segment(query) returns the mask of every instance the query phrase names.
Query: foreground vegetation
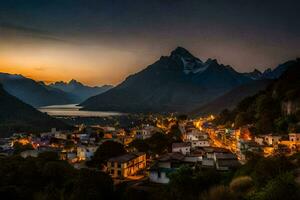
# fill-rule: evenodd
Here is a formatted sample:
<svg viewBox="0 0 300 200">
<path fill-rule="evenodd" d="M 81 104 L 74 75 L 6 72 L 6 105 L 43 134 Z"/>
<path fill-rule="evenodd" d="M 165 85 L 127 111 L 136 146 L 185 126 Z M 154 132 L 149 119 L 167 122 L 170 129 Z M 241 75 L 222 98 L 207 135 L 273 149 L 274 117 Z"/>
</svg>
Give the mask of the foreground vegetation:
<svg viewBox="0 0 300 200">
<path fill-rule="evenodd" d="M 6 157 L 0 158 L 0 196 L 6 199 L 24 199 L 49 200 L 64 199 L 77 200 L 81 199 L 85 200 L 102 199 L 122 199 L 126 200 L 135 199 L 153 199 L 196 200 L 226 200 L 230 199 L 253 200 L 275 200 L 284 199 L 288 196 L 288 200 L 295 200 L 300 198 L 300 190 L 299 185 L 295 181 L 298 175 L 296 171 L 300 166 L 300 153 L 290 157 L 278 156 L 267 158 L 253 155 L 247 163 L 235 171 L 225 172 L 219 172 L 212 169 L 190 168 L 186 166 L 182 167 L 174 173 L 169 174 L 170 182 L 168 185 L 155 185 L 148 183 L 143 183 L 147 190 L 134 187 L 129 183 L 125 183 L 115 186 L 109 175 L 99 171 L 85 169 L 77 170 L 66 162 L 59 160 L 56 153 L 41 153 L 38 158 L 30 158 L 24 159 L 18 156 Z"/>
</svg>

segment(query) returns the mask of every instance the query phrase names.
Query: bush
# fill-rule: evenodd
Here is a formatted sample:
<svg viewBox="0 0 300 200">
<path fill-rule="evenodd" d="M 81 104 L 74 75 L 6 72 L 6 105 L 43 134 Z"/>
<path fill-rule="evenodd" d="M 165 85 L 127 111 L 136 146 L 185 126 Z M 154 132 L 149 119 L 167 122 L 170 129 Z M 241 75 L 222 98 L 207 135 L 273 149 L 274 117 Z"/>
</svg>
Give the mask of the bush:
<svg viewBox="0 0 300 200">
<path fill-rule="evenodd" d="M 246 194 L 252 190 L 254 185 L 254 183 L 251 177 L 247 176 L 241 176 L 243 177 L 238 177 L 232 180 L 229 187 L 230 187 L 230 190 L 235 193 L 242 196 L 242 195 Z"/>
<path fill-rule="evenodd" d="M 221 185 L 221 186 L 212 187 L 209 191 L 203 194 L 200 198 L 202 200 L 237 200 L 237 198 L 233 192 L 231 192 L 229 188 L 225 186 Z"/>
</svg>

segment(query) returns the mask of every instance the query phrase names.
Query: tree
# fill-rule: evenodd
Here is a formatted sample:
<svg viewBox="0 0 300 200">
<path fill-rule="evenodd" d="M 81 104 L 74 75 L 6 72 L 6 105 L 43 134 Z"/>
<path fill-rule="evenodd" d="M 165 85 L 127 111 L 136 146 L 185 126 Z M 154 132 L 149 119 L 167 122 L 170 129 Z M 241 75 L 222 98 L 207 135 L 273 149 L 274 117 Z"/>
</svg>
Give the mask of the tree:
<svg viewBox="0 0 300 200">
<path fill-rule="evenodd" d="M 247 176 L 240 176 L 242 177 L 238 177 L 232 180 L 229 186 L 231 191 L 237 195 L 240 199 L 244 196 L 245 196 L 254 189 L 254 183 L 251 177 Z"/>
<path fill-rule="evenodd" d="M 236 128 L 249 124 L 250 122 L 250 120 L 247 113 L 245 112 L 241 112 L 237 114 L 235 118 L 235 127 L 238 127 Z"/>
<path fill-rule="evenodd" d="M 18 142 L 15 142 L 13 146 L 14 150 L 14 154 L 18 154 L 24 151 L 31 150 L 33 150 L 34 149 L 32 145 L 29 143 L 24 145 Z"/>
<path fill-rule="evenodd" d="M 281 174 L 274 179 L 268 182 L 266 186 L 260 191 L 252 195 L 252 199 L 263 200 L 281 200 L 283 199 L 296 200 L 300 199 L 300 189 L 298 185 L 294 182 L 295 177 L 290 173 L 283 173 L 285 174 Z"/>
<path fill-rule="evenodd" d="M 147 143 L 149 144 L 151 151 L 155 154 L 161 154 L 167 150 L 171 143 L 167 135 L 163 133 L 158 133 L 160 132 L 153 134 L 148 140 L 147 138 Z"/>
<path fill-rule="evenodd" d="M 96 151 L 92 159 L 90 164 L 94 166 L 100 165 L 107 161 L 109 158 L 121 155 L 127 152 L 125 150 L 123 145 L 117 142 L 111 141 L 107 141 L 105 142 L 99 146 L 99 147 Z"/>
<path fill-rule="evenodd" d="M 136 149 L 140 152 L 146 152 L 146 153 L 150 151 L 150 148 L 148 142 L 147 144 L 147 140 L 140 139 L 136 139 L 132 141 L 129 145 L 129 147 L 135 148 Z"/>
<path fill-rule="evenodd" d="M 182 134 L 179 128 L 178 124 L 176 124 L 172 126 L 169 133 L 168 134 L 168 135 L 173 142 L 182 142 Z"/>
<path fill-rule="evenodd" d="M 200 198 L 202 200 L 238 200 L 238 199 L 234 193 L 230 191 L 231 190 L 227 187 L 222 185 L 218 186 L 216 186 L 211 188 L 208 192 L 203 194 Z"/>
<path fill-rule="evenodd" d="M 113 187 L 113 182 L 109 175 L 106 174 L 106 173 L 94 171 L 86 169 L 81 169 L 79 172 L 78 176 L 70 183 L 69 188 L 65 195 L 70 198 L 66 198 L 64 199 L 77 200 L 84 200 L 105 199 L 113 199 L 114 192 Z"/>
<path fill-rule="evenodd" d="M 257 187 L 261 187 L 265 185 L 271 179 L 279 174 L 281 174 L 290 171 L 294 168 L 294 165 L 284 156 L 274 156 L 276 157 L 265 158 L 261 158 L 256 164 L 253 169 L 251 176 L 253 179 Z"/>
</svg>

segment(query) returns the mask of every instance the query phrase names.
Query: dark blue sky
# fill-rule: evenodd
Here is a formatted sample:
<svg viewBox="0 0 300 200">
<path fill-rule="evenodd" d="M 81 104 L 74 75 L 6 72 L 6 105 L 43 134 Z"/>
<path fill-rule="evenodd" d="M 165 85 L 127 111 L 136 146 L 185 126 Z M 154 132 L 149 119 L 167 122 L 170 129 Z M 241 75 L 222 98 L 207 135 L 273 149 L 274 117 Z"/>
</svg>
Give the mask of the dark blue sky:
<svg viewBox="0 0 300 200">
<path fill-rule="evenodd" d="M 9 0 L 0 2 L 0 30 L 1 42 L 5 42 L 6 47 L 3 51 L 17 46 L 15 42 L 30 44 L 27 48 L 31 50 L 35 48 L 47 52 L 54 46 L 62 52 L 66 52 L 65 60 L 80 54 L 82 60 L 86 59 L 90 62 L 82 61 L 81 65 L 76 67 L 87 67 L 95 57 L 93 68 L 99 67 L 101 74 L 100 78 L 86 76 L 83 80 L 94 79 L 90 83 L 95 84 L 110 81 L 116 83 L 122 80 L 126 75 L 150 64 L 161 55 L 165 55 L 176 46 L 183 46 L 201 59 L 216 58 L 222 63 L 231 65 L 239 71 L 249 71 L 255 67 L 262 69 L 274 66 L 289 59 L 293 59 L 300 55 L 300 22 L 299 17 L 300 1 L 292 0 L 283 1 L 243 0 L 238 1 L 230 0 L 225 1 L 203 0 L 112 0 L 103 1 L 99 0 Z M 121 75 L 113 75 L 108 68 L 118 68 Z M 100 60 L 98 55 L 91 56 L 92 48 L 101 55 L 106 54 Z M 62 53 L 58 55 L 52 54 L 54 60 L 59 60 Z M 37 64 L 29 59 L 30 62 L 23 65 Z M 62 63 L 58 62 L 59 67 L 64 67 Z M 46 64 L 42 67 L 49 67 L 53 65 Z M 111 56 L 107 56 L 108 52 L 112 52 Z M 22 49 L 26 52 L 26 45 Z M 19 52 L 19 57 L 24 55 Z M 44 49 L 48 46 L 48 51 Z M 102 74 L 107 72 L 107 76 Z"/>
</svg>

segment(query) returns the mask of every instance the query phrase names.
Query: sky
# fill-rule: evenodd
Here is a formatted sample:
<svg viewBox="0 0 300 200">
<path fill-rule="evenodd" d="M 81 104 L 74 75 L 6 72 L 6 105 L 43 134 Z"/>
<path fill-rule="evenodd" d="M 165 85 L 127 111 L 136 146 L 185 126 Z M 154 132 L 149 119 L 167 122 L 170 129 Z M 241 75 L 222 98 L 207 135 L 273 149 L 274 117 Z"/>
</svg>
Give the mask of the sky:
<svg viewBox="0 0 300 200">
<path fill-rule="evenodd" d="M 296 0 L 197 0 L 88 0 L 6 0 L 0 2 L 0 72 L 22 74 L 30 78 L 47 82 L 77 80 L 89 85 L 117 84 L 124 80 L 129 74 L 135 73 L 153 63 L 163 55 L 169 55 L 172 50 L 179 46 L 186 48 L 193 54 L 204 61 L 209 58 L 215 58 L 221 63 L 230 65 L 240 72 L 251 71 L 255 68 L 263 70 L 269 67 L 273 68 L 286 61 L 300 56 L 300 22 L 299 17 L 300 1 Z"/>
</svg>

